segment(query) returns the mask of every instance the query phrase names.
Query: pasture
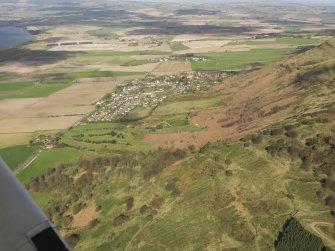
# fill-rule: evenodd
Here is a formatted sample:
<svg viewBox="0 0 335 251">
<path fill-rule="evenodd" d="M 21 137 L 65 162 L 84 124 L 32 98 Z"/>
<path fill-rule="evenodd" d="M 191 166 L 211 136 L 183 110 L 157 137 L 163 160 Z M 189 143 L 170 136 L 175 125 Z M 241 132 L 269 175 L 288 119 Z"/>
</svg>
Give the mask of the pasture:
<svg viewBox="0 0 335 251">
<path fill-rule="evenodd" d="M 100 153 L 110 153 L 148 151 L 152 149 L 151 145 L 147 143 L 143 143 L 141 140 L 145 132 L 146 131 L 134 127 L 135 124 L 130 122 L 98 122 L 92 123 L 82 124 L 72 128 L 63 135 L 60 143 L 64 143 L 72 147 L 82 151 L 88 151 Z"/>
<path fill-rule="evenodd" d="M 17 146 L 13 146 L 4 148 L 0 148 L 0 156 L 7 164 L 12 170 L 15 170 L 19 165 L 20 164 L 28 158 L 35 152 L 37 151 L 39 147 L 30 147 L 27 145 L 15 145 Z"/>
<path fill-rule="evenodd" d="M 7 117 L 0 117 L 0 129 L 1 133 L 15 133 L 30 132 L 46 130 L 66 129 L 82 119 L 87 114 L 95 109 L 94 103 L 101 99 L 106 93 L 112 92 L 117 85 L 128 79 L 132 78 L 132 76 L 109 78 L 98 82 L 92 81 L 74 84 L 44 98 L 28 100 L 32 102 L 26 102 L 23 99 L 23 104 L 19 105 L 22 99 L 17 99 L 13 100 L 12 105 L 19 106 L 16 110 L 9 106 L 1 108 L 6 116 Z M 76 77 L 91 76 L 96 76 L 96 72 L 83 73 L 75 73 Z M 0 100 L 0 104 L 8 104 L 8 100 Z M 99 72 L 98 76 L 101 76 Z"/>
<path fill-rule="evenodd" d="M 233 41 L 229 43 L 233 45 L 235 44 L 242 45 L 258 45 L 277 44 L 282 44 L 299 46 L 310 45 L 316 45 L 322 42 L 318 39 L 312 38 L 304 38 L 284 37 L 280 37 L 282 38 L 271 39 L 249 40 Z"/>
<path fill-rule="evenodd" d="M 182 43 L 178 42 L 176 43 L 172 43 L 170 46 L 171 50 L 174 51 L 181 51 L 189 49 L 190 48 Z"/>
<path fill-rule="evenodd" d="M 192 113 L 197 112 L 204 109 L 219 105 L 223 100 L 224 99 L 220 96 L 216 96 L 218 97 L 203 98 L 199 98 L 192 100 L 178 101 L 174 101 L 170 103 L 164 103 L 161 105 L 154 111 L 153 116 L 158 115 L 170 115 L 177 114 Z"/>
<path fill-rule="evenodd" d="M 148 64 L 154 63 L 156 61 L 145 59 L 143 60 L 135 60 L 129 61 L 121 65 L 124 66 L 136 66 Z"/>
<path fill-rule="evenodd" d="M 3 99 L 25 98 L 29 98 L 46 97 L 53 93 L 65 88 L 69 86 L 69 84 L 67 83 L 62 83 L 44 84 L 40 84 L 32 82 L 16 82 L 12 83 L 0 83 L 0 100 Z"/>
<path fill-rule="evenodd" d="M 192 70 L 196 71 L 227 70 L 241 70 L 255 66 L 264 65 L 272 63 L 283 59 L 284 55 L 290 51 L 289 49 L 253 49 L 249 51 L 235 52 L 223 52 L 201 53 L 195 55 L 207 58 L 207 61 L 192 62 Z"/>
<path fill-rule="evenodd" d="M 27 168 L 21 171 L 18 175 L 19 180 L 23 183 L 25 183 L 29 181 L 35 177 L 39 176 L 46 172 L 50 168 L 57 167 L 58 165 L 76 161 L 79 157 L 81 153 L 77 150 L 72 148 L 53 148 L 55 149 L 45 150 L 27 167 Z"/>
<path fill-rule="evenodd" d="M 163 62 L 156 67 L 152 73 L 156 75 L 177 74 L 183 72 L 190 72 L 192 71 L 191 67 L 191 63 L 187 61 L 166 61 L 168 62 Z"/>
</svg>

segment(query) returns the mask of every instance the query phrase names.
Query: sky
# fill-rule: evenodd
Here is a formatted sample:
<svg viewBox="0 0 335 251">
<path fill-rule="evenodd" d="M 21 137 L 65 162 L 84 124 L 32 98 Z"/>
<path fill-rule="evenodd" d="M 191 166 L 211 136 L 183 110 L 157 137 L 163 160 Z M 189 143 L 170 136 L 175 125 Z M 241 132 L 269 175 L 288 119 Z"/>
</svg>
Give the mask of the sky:
<svg viewBox="0 0 335 251">
<path fill-rule="evenodd" d="M 211 2 L 220 3 L 230 2 L 228 3 L 241 2 L 261 2 L 270 4 L 273 3 L 286 3 L 284 2 L 291 3 L 311 4 L 314 5 L 334 5 L 335 7 L 335 0 L 271 0 L 273 1 L 265 0 L 182 0 L 184 1 L 176 0 L 129 0 L 127 1 L 132 1 L 153 2 L 173 2 L 194 3 L 209 3 Z M 56 2 L 58 3 L 63 2 L 71 2 L 71 0 L 70 1 L 64 0 L 39 0 L 37 1 L 41 3 L 43 2 L 47 3 Z M 2 2 L 14 3 L 12 2 L 19 2 L 19 0 L 0 0 L 0 4 Z M 87 0 L 73 0 L 76 2 L 85 1 L 89 1 Z M 28 0 L 28 2 L 36 2 L 36 0 Z"/>
</svg>

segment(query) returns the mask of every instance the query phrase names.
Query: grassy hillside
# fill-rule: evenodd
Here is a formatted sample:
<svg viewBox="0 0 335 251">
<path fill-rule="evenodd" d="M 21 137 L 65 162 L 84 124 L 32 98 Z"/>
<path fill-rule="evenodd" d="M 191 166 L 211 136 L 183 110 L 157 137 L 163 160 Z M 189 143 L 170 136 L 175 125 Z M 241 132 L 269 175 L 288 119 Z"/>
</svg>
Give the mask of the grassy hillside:
<svg viewBox="0 0 335 251">
<path fill-rule="evenodd" d="M 154 111 L 151 117 L 134 122 L 94 123 L 83 124 L 71 129 L 60 138 L 57 145 L 69 147 L 46 151 L 18 176 L 35 195 L 52 221 L 62 230 L 70 244 L 77 250 L 224 250 L 298 250 L 315 246 L 316 250 L 325 246 L 335 249 L 335 242 L 331 235 L 335 212 L 335 136 L 334 67 L 335 41 L 331 40 L 310 50 L 298 52 L 282 62 L 236 76 L 215 88 L 216 96 L 208 99 L 198 98 L 197 103 L 187 100 L 169 99 Z M 142 141 L 147 133 L 155 137 L 151 145 Z M 172 148 L 167 148 L 165 142 L 177 139 Z M 300 222 L 285 224 L 293 216 Z M 158 122 L 155 128 L 149 127 L 151 121 Z M 161 147 L 152 146 L 162 139 Z M 186 131 L 178 132 L 178 127 L 183 127 Z"/>
</svg>

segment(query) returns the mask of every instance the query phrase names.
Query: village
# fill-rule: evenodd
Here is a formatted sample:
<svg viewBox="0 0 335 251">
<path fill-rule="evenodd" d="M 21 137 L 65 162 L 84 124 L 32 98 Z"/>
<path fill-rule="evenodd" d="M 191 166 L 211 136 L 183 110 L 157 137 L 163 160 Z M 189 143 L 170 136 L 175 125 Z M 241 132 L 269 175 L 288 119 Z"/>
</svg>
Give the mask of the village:
<svg viewBox="0 0 335 251">
<path fill-rule="evenodd" d="M 187 73 L 175 75 L 158 76 L 148 75 L 144 80 L 134 80 L 129 83 L 119 86 L 115 92 L 106 96 L 106 97 L 96 103 L 96 110 L 88 116 L 87 120 L 90 122 L 118 120 L 123 118 L 137 107 L 151 108 L 153 109 L 163 102 L 167 98 L 170 96 L 188 93 L 194 93 L 207 90 L 212 86 L 220 84 L 227 75 L 229 73 L 217 72 L 197 72 L 195 73 Z"/>
</svg>

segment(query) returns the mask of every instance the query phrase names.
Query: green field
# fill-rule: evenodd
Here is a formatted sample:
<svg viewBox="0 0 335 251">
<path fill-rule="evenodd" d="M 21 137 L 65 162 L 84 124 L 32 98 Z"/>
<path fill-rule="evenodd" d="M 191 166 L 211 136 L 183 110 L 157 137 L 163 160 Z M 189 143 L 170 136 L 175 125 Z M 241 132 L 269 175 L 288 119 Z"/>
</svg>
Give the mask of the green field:
<svg viewBox="0 0 335 251">
<path fill-rule="evenodd" d="M 73 72 L 69 74 L 69 78 L 71 79 L 82 78 L 88 78 L 107 77 L 115 77 L 128 76 L 143 75 L 146 73 L 142 72 L 123 72 L 105 71 L 85 71 L 83 72 Z"/>
<path fill-rule="evenodd" d="M 23 183 L 27 182 L 33 178 L 38 176 L 46 172 L 49 168 L 56 167 L 61 164 L 70 162 L 74 161 L 79 157 L 80 153 L 78 150 L 70 148 L 53 148 L 55 149 L 46 150 L 41 153 L 29 166 L 18 174 L 19 180 Z"/>
<path fill-rule="evenodd" d="M 18 146 L 13 146 L 0 149 L 0 156 L 7 164 L 12 170 L 16 169 L 20 163 L 21 163 L 27 159 L 35 152 L 38 150 L 38 147 L 30 147 L 26 145 L 16 145 Z"/>
<path fill-rule="evenodd" d="M 198 126 L 197 126 L 191 122 L 191 117 L 186 114 L 178 114 L 176 115 L 166 115 L 160 116 L 157 118 L 157 122 L 158 126 L 156 126 L 154 133 L 158 134 L 163 133 L 187 132 L 192 132 L 199 131 L 202 129 Z"/>
<path fill-rule="evenodd" d="M 30 192 L 31 197 L 32 197 L 37 204 L 42 208 L 52 199 L 50 194 L 46 193 L 36 192 Z"/>
<path fill-rule="evenodd" d="M 123 56 L 130 56 L 149 55 L 167 55 L 171 53 L 167 51 L 149 50 L 144 50 L 142 51 L 95 51 L 75 52 L 70 52 L 67 54 L 69 58 L 70 57 L 104 57 Z"/>
<path fill-rule="evenodd" d="M 135 120 L 142 119 L 150 115 L 153 109 L 154 108 L 149 107 L 145 108 L 146 107 L 137 107 L 134 109 L 126 115 L 124 119 L 127 120 Z"/>
<path fill-rule="evenodd" d="M 45 97 L 51 94 L 64 88 L 69 86 L 69 83 L 62 83 L 42 84 L 38 84 L 31 82 L 16 82 L 12 83 L 0 83 L 0 99 L 19 98 L 30 98 Z"/>
<path fill-rule="evenodd" d="M 320 44 L 321 41 L 319 39 L 307 38 L 299 38 L 287 37 L 283 37 L 281 38 L 277 38 L 273 41 L 269 40 L 257 41 L 258 40 L 244 41 L 234 41 L 229 44 L 249 45 L 257 45 L 276 44 L 284 44 L 300 46 L 307 45 L 315 45 Z"/>
<path fill-rule="evenodd" d="M 99 122 L 97 123 L 89 123 L 77 126 L 65 133 L 60 142 L 70 145 L 70 146 L 79 150 L 106 153 L 111 153 L 141 151 L 148 151 L 153 148 L 150 144 L 142 142 L 141 140 L 146 131 L 135 128 L 133 123 L 121 122 Z"/>
<path fill-rule="evenodd" d="M 189 49 L 190 48 L 181 43 L 172 43 L 170 46 L 171 50 L 174 51 L 181 51 Z"/>
<path fill-rule="evenodd" d="M 130 61 L 126 63 L 122 64 L 122 66 L 136 66 L 148 64 L 153 63 L 155 63 L 155 61 L 151 60 L 133 60 L 131 61 Z"/>
<path fill-rule="evenodd" d="M 206 61 L 200 62 L 192 62 L 192 70 L 198 71 L 213 70 L 240 70 L 257 65 L 264 65 L 272 63 L 280 60 L 284 58 L 285 53 L 289 52 L 289 49 L 251 49 L 253 50 L 242 52 L 223 52 L 203 53 L 195 54 L 200 57 L 205 57 L 209 59 Z"/>
<path fill-rule="evenodd" d="M 168 115 L 179 114 L 197 112 L 204 109 L 215 106 L 219 104 L 224 100 L 221 96 L 216 96 L 218 97 L 213 97 L 194 100 L 179 101 L 175 101 L 170 103 L 164 103 L 159 106 L 152 115 Z"/>
<path fill-rule="evenodd" d="M 0 81 L 5 81 L 11 79 L 12 79 L 19 76 L 18 74 L 10 73 L 0 73 Z"/>
<path fill-rule="evenodd" d="M 67 58 L 67 62 L 73 64 L 88 65 L 86 64 L 92 65 L 97 64 L 102 65 L 100 64 L 115 65 L 122 65 L 130 62 L 131 56 L 151 55 L 155 56 L 156 55 L 169 55 L 171 52 L 164 51 L 150 50 L 145 51 L 126 51 L 128 52 L 120 51 L 99 51 L 77 52 L 73 52 L 69 53 Z M 134 64 L 138 63 L 144 60 L 141 60 L 133 59 Z"/>
<path fill-rule="evenodd" d="M 115 29 L 105 28 L 100 28 L 102 29 L 91 30 L 87 32 L 87 34 L 101 38 L 108 39 L 117 39 L 119 37 L 118 35 L 114 33 Z"/>
</svg>

